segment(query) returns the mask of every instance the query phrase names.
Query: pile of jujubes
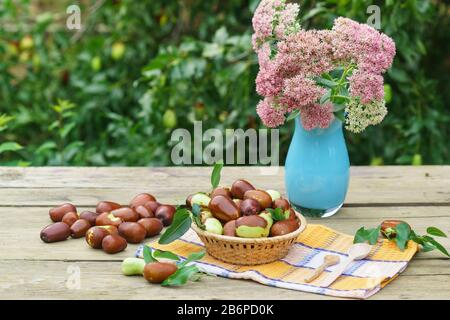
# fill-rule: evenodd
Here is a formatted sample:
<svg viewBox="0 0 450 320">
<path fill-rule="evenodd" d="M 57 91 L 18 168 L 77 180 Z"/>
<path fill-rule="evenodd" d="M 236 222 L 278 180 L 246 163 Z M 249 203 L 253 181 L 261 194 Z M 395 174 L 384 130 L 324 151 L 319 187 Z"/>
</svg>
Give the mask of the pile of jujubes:
<svg viewBox="0 0 450 320">
<path fill-rule="evenodd" d="M 299 222 L 295 213 L 290 204 L 286 199 L 282 198 L 279 192 L 275 190 L 262 190 L 256 189 L 252 184 L 245 180 L 239 179 L 232 184 L 231 188 L 225 187 L 217 187 L 210 193 L 197 193 L 189 196 L 186 200 L 186 205 L 191 208 L 196 204 L 201 207 L 200 217 L 206 231 L 217 234 L 235 237 L 250 238 L 272 237 L 279 236 L 293 232 L 299 228 Z"/>
<path fill-rule="evenodd" d="M 39 235 L 44 242 L 48 243 L 66 240 L 70 237 L 75 238 L 85 237 L 86 241 L 90 247 L 97 249 L 102 249 L 107 253 L 114 254 L 122 251 L 127 247 L 127 243 L 140 243 L 147 237 L 159 235 L 163 227 L 171 224 L 176 210 L 174 206 L 159 203 L 154 196 L 148 193 L 142 193 L 133 198 L 128 206 L 123 206 L 117 203 L 109 201 L 102 201 L 97 204 L 95 212 L 91 211 L 85 211 L 80 214 L 77 213 L 77 208 L 72 204 L 66 203 L 49 210 L 49 214 L 51 219 L 54 223 L 45 227 Z"/>
</svg>

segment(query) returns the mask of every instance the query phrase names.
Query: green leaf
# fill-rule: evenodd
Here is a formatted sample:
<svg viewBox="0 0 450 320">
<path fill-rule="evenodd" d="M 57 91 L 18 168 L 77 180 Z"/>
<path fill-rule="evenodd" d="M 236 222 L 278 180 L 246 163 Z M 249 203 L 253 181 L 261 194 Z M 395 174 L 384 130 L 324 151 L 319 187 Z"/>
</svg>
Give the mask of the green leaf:
<svg viewBox="0 0 450 320">
<path fill-rule="evenodd" d="M 6 142 L 2 144 L 0 144 L 0 154 L 5 152 L 12 151 L 17 151 L 22 149 L 23 147 L 19 144 L 15 142 Z"/>
<path fill-rule="evenodd" d="M 364 229 L 366 228 L 362 227 L 356 231 L 354 238 L 353 243 L 362 243 L 366 242 L 368 237 L 368 232 Z"/>
<path fill-rule="evenodd" d="M 292 111 L 286 119 L 286 121 L 289 121 L 294 119 L 299 115 L 300 111 L 299 110 L 295 110 L 293 111 Z"/>
<path fill-rule="evenodd" d="M 368 240 L 369 244 L 373 245 L 377 243 L 378 239 L 378 237 L 380 233 L 381 226 L 376 227 L 378 228 L 369 229 L 367 235 Z"/>
<path fill-rule="evenodd" d="M 333 112 L 334 116 L 338 119 L 343 122 L 345 122 L 345 111 L 344 109 L 342 110 Z"/>
<path fill-rule="evenodd" d="M 435 250 L 436 248 L 435 246 L 427 242 L 426 242 L 422 244 L 422 250 L 423 252 L 427 252 Z"/>
<path fill-rule="evenodd" d="M 439 229 L 435 227 L 428 227 L 426 231 L 427 231 L 427 233 L 434 236 L 443 237 L 447 237 L 447 236 L 444 232 Z"/>
<path fill-rule="evenodd" d="M 192 213 L 193 219 L 196 225 L 200 228 L 204 230 L 206 229 L 206 226 L 202 223 L 201 218 L 201 208 L 198 204 L 194 204 L 192 207 Z"/>
<path fill-rule="evenodd" d="M 280 208 L 276 208 L 274 209 L 268 208 L 267 210 L 271 215 L 274 220 L 279 221 L 284 220 L 288 218 L 290 214 L 289 210 L 284 211 Z"/>
<path fill-rule="evenodd" d="M 339 85 L 338 84 L 338 83 L 334 81 L 322 78 L 323 77 L 314 77 L 314 79 L 316 82 L 318 84 L 331 89 Z"/>
<path fill-rule="evenodd" d="M 189 255 L 186 260 L 179 264 L 179 267 L 183 267 L 190 263 L 194 261 L 200 260 L 205 256 L 206 252 L 207 251 L 201 250 L 203 251 L 196 252 Z"/>
<path fill-rule="evenodd" d="M 178 286 L 186 284 L 190 278 L 197 274 L 199 271 L 198 267 L 194 265 L 190 265 L 192 266 L 188 266 L 180 268 L 173 274 L 163 281 L 162 286 Z"/>
<path fill-rule="evenodd" d="M 221 171 L 223 167 L 223 163 L 220 162 L 215 164 L 211 175 L 211 184 L 213 189 L 217 187 L 219 185 L 221 177 Z"/>
<path fill-rule="evenodd" d="M 175 213 L 172 224 L 170 225 L 162 235 L 159 240 L 159 244 L 168 244 L 174 241 L 179 238 L 186 233 L 189 229 L 191 225 L 192 221 L 190 214 L 188 210 L 184 208 L 178 209 Z"/>
<path fill-rule="evenodd" d="M 429 242 L 436 247 L 436 249 L 440 251 L 445 255 L 449 257 L 450 257 L 450 254 L 449 253 L 442 245 L 432 238 L 428 240 L 430 241 Z"/>
<path fill-rule="evenodd" d="M 157 261 L 153 256 L 150 248 L 146 245 L 144 245 L 143 252 L 144 259 L 146 264 L 154 262 L 158 262 Z"/>
<path fill-rule="evenodd" d="M 156 259 L 162 259 L 160 258 L 174 260 L 179 261 L 180 259 L 177 255 L 169 251 L 166 251 L 156 250 L 154 251 L 153 252 L 153 257 Z"/>
<path fill-rule="evenodd" d="M 401 223 L 396 226 L 396 235 L 395 240 L 397 245 L 399 249 L 404 250 L 410 237 L 411 230 L 408 224 L 404 223 Z"/>
<path fill-rule="evenodd" d="M 331 90 L 327 90 L 327 92 L 320 98 L 319 103 L 322 104 L 323 104 L 330 99 L 331 95 Z"/>
</svg>

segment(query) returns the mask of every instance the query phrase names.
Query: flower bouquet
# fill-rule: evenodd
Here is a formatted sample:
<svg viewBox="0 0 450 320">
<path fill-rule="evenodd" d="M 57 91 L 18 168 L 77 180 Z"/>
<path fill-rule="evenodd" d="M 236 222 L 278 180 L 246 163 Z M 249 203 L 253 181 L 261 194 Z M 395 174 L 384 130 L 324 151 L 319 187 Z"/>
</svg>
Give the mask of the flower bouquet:
<svg viewBox="0 0 450 320">
<path fill-rule="evenodd" d="M 296 118 L 296 131 L 290 146 L 286 162 L 286 186 L 289 199 L 303 212 L 321 216 L 335 213 L 341 206 L 345 197 L 348 185 L 348 171 L 349 165 L 348 154 L 342 132 L 342 123 L 348 131 L 358 133 L 364 130 L 367 126 L 379 124 L 387 114 L 384 98 L 384 86 L 383 73 L 389 69 L 395 55 L 395 44 L 391 38 L 371 27 L 343 17 L 335 19 L 332 30 L 303 30 L 298 21 L 299 6 L 280 0 L 262 0 L 255 12 L 253 19 L 253 47 L 257 54 L 260 69 L 256 79 L 256 91 L 264 98 L 257 104 L 257 113 L 266 126 L 273 128 L 283 124 L 288 119 Z"/>
</svg>

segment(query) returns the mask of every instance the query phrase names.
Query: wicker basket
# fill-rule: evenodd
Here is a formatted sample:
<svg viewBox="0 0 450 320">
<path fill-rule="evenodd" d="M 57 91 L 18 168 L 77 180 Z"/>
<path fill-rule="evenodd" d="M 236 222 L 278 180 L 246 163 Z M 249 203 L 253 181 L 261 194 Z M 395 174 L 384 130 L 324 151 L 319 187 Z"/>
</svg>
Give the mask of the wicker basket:
<svg viewBox="0 0 450 320">
<path fill-rule="evenodd" d="M 292 245 L 299 235 L 306 227 L 306 220 L 302 215 L 296 212 L 297 217 L 300 222 L 299 228 L 295 231 L 282 236 L 259 238 L 240 238 L 214 234 L 203 230 L 199 228 L 193 222 L 192 228 L 198 235 L 205 246 L 208 253 L 215 258 L 228 263 L 239 265 L 255 265 L 269 263 L 285 257 Z"/>
</svg>

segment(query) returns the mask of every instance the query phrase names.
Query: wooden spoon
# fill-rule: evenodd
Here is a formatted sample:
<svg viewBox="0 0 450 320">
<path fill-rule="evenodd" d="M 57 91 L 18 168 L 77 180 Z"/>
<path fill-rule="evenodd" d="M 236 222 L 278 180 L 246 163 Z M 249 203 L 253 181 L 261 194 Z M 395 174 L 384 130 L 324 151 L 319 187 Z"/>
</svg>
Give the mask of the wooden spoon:
<svg viewBox="0 0 450 320">
<path fill-rule="evenodd" d="M 305 282 L 309 283 L 316 279 L 325 269 L 331 266 L 338 264 L 340 260 L 339 256 L 335 255 L 325 255 L 323 264 L 316 269 L 313 274 L 306 278 L 305 277 Z"/>
<path fill-rule="evenodd" d="M 348 250 L 348 259 L 343 262 L 332 272 L 328 275 L 320 285 L 322 287 L 329 287 L 347 268 L 352 262 L 356 260 L 360 260 L 368 256 L 371 250 L 371 246 L 365 243 L 358 243 L 351 246 Z"/>
</svg>

